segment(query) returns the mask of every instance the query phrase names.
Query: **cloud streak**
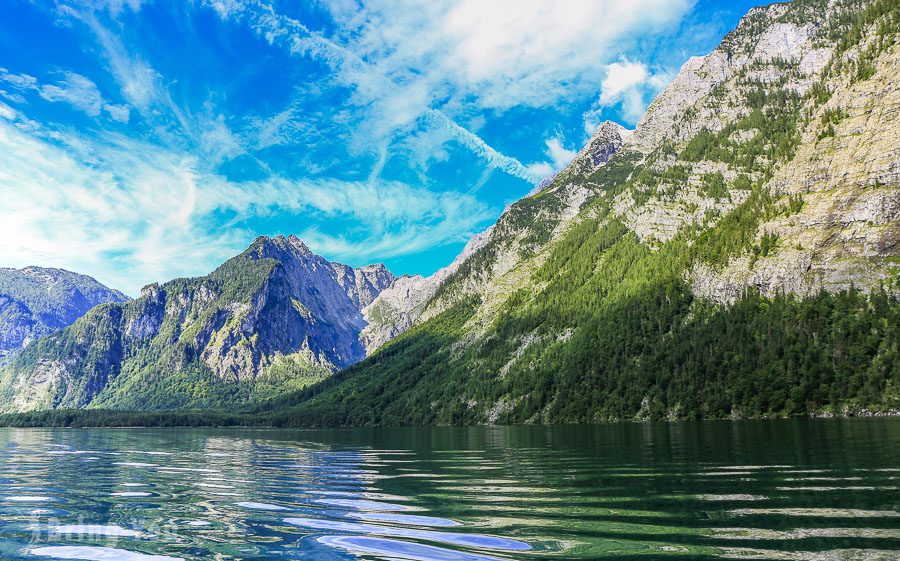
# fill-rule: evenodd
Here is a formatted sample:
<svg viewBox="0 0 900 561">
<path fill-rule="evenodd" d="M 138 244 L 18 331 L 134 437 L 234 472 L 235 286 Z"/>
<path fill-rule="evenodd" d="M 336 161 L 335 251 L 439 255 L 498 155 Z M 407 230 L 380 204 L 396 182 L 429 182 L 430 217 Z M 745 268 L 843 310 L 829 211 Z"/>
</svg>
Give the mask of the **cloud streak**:
<svg viewBox="0 0 900 561">
<path fill-rule="evenodd" d="M 473 197 L 450 193 L 440 193 L 398 182 L 349 182 L 332 179 L 294 180 L 277 177 L 257 182 L 232 182 L 203 170 L 195 158 L 120 136 L 112 137 L 107 144 L 92 144 L 89 161 L 79 149 L 83 141 L 73 131 L 27 130 L 10 107 L 0 104 L 0 214 L 0 250 L 6 265 L 25 266 L 35 261 L 80 271 L 99 271 L 99 280 L 134 294 L 145 283 L 181 276 L 203 274 L 242 248 L 258 233 L 247 226 L 255 218 L 294 217 L 293 231 L 307 233 L 310 246 L 333 258 L 372 258 L 404 254 L 464 239 L 491 216 L 490 209 Z M 343 233 L 325 233 L 316 226 L 316 217 L 340 220 L 355 227 Z"/>
<path fill-rule="evenodd" d="M 18 74 L 10 73 L 6 68 L 0 68 L 0 81 L 21 92 L 35 92 L 42 98 L 50 102 L 63 102 L 92 117 L 99 117 L 103 111 L 113 120 L 125 123 L 129 120 L 130 111 L 126 105 L 110 103 L 104 99 L 95 83 L 86 77 L 71 71 L 64 72 L 63 79 L 51 84 L 40 84 L 36 78 L 27 74 Z M 25 103 L 25 98 L 13 98 L 16 102 Z"/>
<path fill-rule="evenodd" d="M 389 140 L 401 131 L 407 133 L 415 129 L 423 120 L 437 129 L 438 136 L 448 136 L 483 159 L 489 166 L 532 183 L 540 181 L 543 177 L 535 175 L 534 168 L 522 164 L 518 159 L 501 153 L 477 135 L 459 124 L 442 110 L 434 107 L 435 90 L 440 91 L 438 80 L 425 76 L 421 79 L 413 78 L 413 67 L 397 68 L 387 60 L 369 60 L 351 49 L 310 29 L 297 20 L 277 13 L 272 6 L 255 1 L 215 0 L 207 3 L 223 18 L 240 18 L 269 43 L 282 45 L 294 54 L 318 58 L 328 64 L 335 73 L 335 79 L 341 84 L 353 88 L 352 102 L 369 114 L 361 121 L 359 137 L 367 144 L 374 138 Z M 369 26 L 378 27 L 372 21 Z M 435 142 L 426 143 L 433 147 Z"/>
</svg>

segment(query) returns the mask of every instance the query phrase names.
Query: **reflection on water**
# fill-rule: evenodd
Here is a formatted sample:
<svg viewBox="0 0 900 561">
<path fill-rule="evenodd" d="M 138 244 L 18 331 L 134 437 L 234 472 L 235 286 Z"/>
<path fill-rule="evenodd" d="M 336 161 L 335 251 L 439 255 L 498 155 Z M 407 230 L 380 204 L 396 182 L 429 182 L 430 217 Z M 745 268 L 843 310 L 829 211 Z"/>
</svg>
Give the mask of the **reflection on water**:
<svg viewBox="0 0 900 561">
<path fill-rule="evenodd" d="M 514 559 L 673 559 L 900 560 L 900 419 L 858 419 L 623 425 L 596 427 L 503 427 L 319 431 L 213 430 L 0 430 L 0 558 L 18 560 L 153 561 L 297 559 L 349 559 L 427 561 L 476 561 Z"/>
</svg>

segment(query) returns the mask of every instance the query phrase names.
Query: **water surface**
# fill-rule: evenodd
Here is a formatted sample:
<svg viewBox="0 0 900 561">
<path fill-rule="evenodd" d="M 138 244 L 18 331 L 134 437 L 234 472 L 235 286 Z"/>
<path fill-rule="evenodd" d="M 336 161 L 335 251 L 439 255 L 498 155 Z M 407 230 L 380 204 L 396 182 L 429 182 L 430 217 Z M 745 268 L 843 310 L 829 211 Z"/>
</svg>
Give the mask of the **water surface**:
<svg viewBox="0 0 900 561">
<path fill-rule="evenodd" d="M 103 429 L 84 430 L 0 429 L 0 559 L 62 559 L 142 561 L 268 559 L 479 561 L 503 559 L 679 559 L 900 560 L 900 419 L 853 419 L 613 425 L 594 427 L 504 427 L 290 431 L 265 430 Z"/>
</svg>

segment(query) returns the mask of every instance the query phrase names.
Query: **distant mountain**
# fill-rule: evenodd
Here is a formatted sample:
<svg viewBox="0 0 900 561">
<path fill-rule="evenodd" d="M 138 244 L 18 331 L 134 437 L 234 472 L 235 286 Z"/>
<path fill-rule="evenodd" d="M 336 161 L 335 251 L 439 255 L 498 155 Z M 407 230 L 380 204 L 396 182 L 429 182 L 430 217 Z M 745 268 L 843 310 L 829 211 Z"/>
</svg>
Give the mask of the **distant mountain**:
<svg viewBox="0 0 900 561">
<path fill-rule="evenodd" d="M 56 268 L 27 267 L 22 269 L 0 268 L 0 358 L 24 346 L 38 338 L 70 325 L 92 308 L 100 304 L 112 302 L 125 302 L 129 299 L 120 292 L 106 287 L 91 277 Z"/>
<path fill-rule="evenodd" d="M 669 87 L 658 96 L 632 132 L 606 122 L 572 163 L 541 189 L 511 206 L 449 269 L 429 279 L 400 279 L 365 310 L 370 323 L 363 335 L 375 355 L 322 383 L 272 404 L 270 410 L 288 424 L 314 425 L 598 422 L 602 420 L 748 416 L 900 410 L 900 87 L 900 4 L 895 0 L 799 0 L 752 9 L 711 54 L 689 59 Z"/>
<path fill-rule="evenodd" d="M 366 355 L 358 336 L 365 325 L 362 311 L 395 277 L 381 264 L 356 269 L 329 261 L 311 252 L 298 238 L 293 237 L 259 238 L 245 251 L 222 265 L 208 276 L 150 285 L 132 302 L 100 305 L 70 326 L 23 349 L 0 374 L 0 406 L 5 411 L 73 407 L 99 407 L 145 409 L 223 406 L 275 395 L 287 389 L 295 389 L 328 376 L 332 371 L 351 365 Z"/>
</svg>

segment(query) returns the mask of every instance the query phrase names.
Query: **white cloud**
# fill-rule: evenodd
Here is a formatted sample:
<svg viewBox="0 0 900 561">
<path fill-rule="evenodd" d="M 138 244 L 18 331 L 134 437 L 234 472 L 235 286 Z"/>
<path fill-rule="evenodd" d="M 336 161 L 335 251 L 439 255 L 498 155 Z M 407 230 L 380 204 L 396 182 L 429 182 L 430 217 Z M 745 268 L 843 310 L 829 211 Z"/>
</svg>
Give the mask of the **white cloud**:
<svg viewBox="0 0 900 561">
<path fill-rule="evenodd" d="M 306 228 L 300 235 L 312 249 L 332 258 L 358 260 L 362 259 L 375 260 L 418 252 L 447 243 L 465 241 L 495 214 L 488 207 L 472 196 L 453 192 L 437 192 L 403 183 L 386 181 L 346 182 L 333 180 L 295 182 L 278 181 L 268 187 L 273 196 L 288 196 L 282 202 L 282 211 L 287 204 L 294 212 L 310 212 L 351 224 L 364 225 L 366 234 L 363 239 L 344 233 L 325 233 L 319 225 Z"/>
<path fill-rule="evenodd" d="M 105 103 L 103 107 L 104 111 L 106 111 L 113 120 L 126 123 L 130 120 L 130 110 L 127 105 Z"/>
<path fill-rule="evenodd" d="M 12 110 L 1 106 L 0 149 L 0 247 L 6 266 L 47 265 L 91 272 L 103 282 L 134 294 L 145 284 L 179 276 L 204 274 L 245 247 L 257 233 L 244 226 L 261 218 L 294 216 L 297 222 L 290 230 L 306 232 L 311 246 L 331 257 L 357 260 L 403 254 L 462 240 L 492 216 L 491 209 L 473 197 L 453 192 L 441 193 L 399 182 L 273 179 L 257 182 L 236 183 L 202 170 L 197 158 L 113 134 L 104 143 L 80 138 L 73 130 L 60 132 L 40 128 L 27 130 Z"/>
<path fill-rule="evenodd" d="M 601 83 L 601 94 L 599 100 L 602 105 L 611 105 L 620 101 L 626 93 L 645 83 L 650 75 L 646 65 L 642 63 L 624 60 L 607 65 L 606 76 Z"/>
<path fill-rule="evenodd" d="M 454 139 L 477 155 L 483 158 L 493 167 L 525 180 L 533 182 L 539 181 L 542 177 L 535 176 L 533 172 L 516 159 L 502 154 L 498 152 L 479 137 L 453 121 L 441 112 L 434 110 L 427 110 L 426 115 L 443 126 L 450 132 Z"/>
<path fill-rule="evenodd" d="M 529 172 L 532 176 L 542 178 L 540 179 L 546 178 L 554 174 L 556 170 L 552 164 L 548 162 L 537 162 L 528 165 L 527 168 Z"/>
<path fill-rule="evenodd" d="M 623 119 L 630 123 L 636 123 L 643 114 L 650 100 L 671 81 L 673 76 L 667 71 L 654 72 L 644 63 L 623 58 L 606 66 L 605 75 L 600 85 L 601 94 L 590 110 L 584 115 L 585 131 L 590 135 L 596 130 L 603 109 L 619 105 Z"/>
<path fill-rule="evenodd" d="M 214 118 L 202 119 L 199 124 L 201 130 L 199 136 L 199 146 L 206 160 L 213 163 L 217 163 L 228 160 L 245 153 L 242 142 L 225 123 L 224 115 L 220 114 Z"/>
<path fill-rule="evenodd" d="M 33 76 L 26 74 L 19 74 L 11 73 L 5 68 L 0 67 L 0 80 L 9 84 L 14 88 L 23 91 L 37 88 L 37 79 Z"/>
<path fill-rule="evenodd" d="M 549 161 L 537 162 L 528 165 L 526 169 L 529 175 L 538 179 L 534 182 L 538 184 L 557 173 L 566 167 L 577 154 L 577 150 L 571 150 L 564 147 L 562 139 L 558 136 L 545 140 L 545 148 L 544 153 L 549 159 Z"/>
<path fill-rule="evenodd" d="M 65 102 L 93 117 L 98 117 L 102 111 L 106 111 L 112 119 L 122 122 L 127 122 L 130 114 L 129 110 L 126 106 L 107 103 L 94 82 L 79 74 L 72 72 L 66 72 L 63 80 L 59 81 L 55 84 L 42 85 L 38 89 L 39 95 L 47 101 L 56 102 Z"/>
<path fill-rule="evenodd" d="M 578 152 L 575 150 L 566 149 L 562 144 L 562 140 L 557 136 L 546 141 L 547 148 L 546 153 L 551 159 L 555 171 L 561 170 L 567 166 Z"/>
<path fill-rule="evenodd" d="M 276 13 L 271 6 L 250 2 L 245 4 L 213 2 L 211 6 L 223 17 L 245 17 L 250 27 L 271 43 L 286 46 L 292 53 L 317 57 L 335 69 L 337 81 L 354 88 L 351 103 L 368 111 L 368 118 L 355 123 L 357 131 L 356 139 L 365 148 L 371 148 L 374 141 L 377 146 L 396 136 L 397 131 L 410 132 L 418 127 L 423 120 L 437 126 L 432 132 L 437 137 L 451 138 L 481 157 L 491 166 L 528 181 L 538 181 L 527 168 L 514 158 L 501 154 L 476 135 L 449 118 L 444 112 L 429 107 L 433 92 L 426 82 L 389 76 L 381 65 L 367 61 L 349 49 L 310 30 L 297 20 Z M 435 146 L 433 141 L 421 145 Z"/>
<path fill-rule="evenodd" d="M 113 16 L 117 16 L 119 14 L 127 7 L 132 11 L 136 12 L 141 9 L 142 0 L 104 0 L 99 4 L 104 4 Z"/>
<path fill-rule="evenodd" d="M 91 116 L 99 116 L 103 105 L 102 96 L 94 83 L 83 76 L 73 73 L 68 73 L 65 80 L 52 84 L 42 86 L 39 92 L 41 97 L 48 101 L 55 102 L 65 102 Z"/>
<path fill-rule="evenodd" d="M 12 120 L 16 118 L 17 112 L 13 108 L 2 102 L 0 102 L 0 117 L 8 120 Z"/>
<path fill-rule="evenodd" d="M 128 122 L 130 112 L 126 106 L 109 103 L 104 98 L 94 82 L 87 78 L 74 72 L 65 72 L 62 79 L 53 84 L 40 84 L 35 77 L 25 74 L 11 74 L 4 68 L 0 68 L 0 80 L 9 84 L 19 91 L 36 91 L 44 100 L 52 102 L 64 102 L 92 117 L 99 117 L 102 111 L 106 111 L 112 119 L 122 122 Z M 26 101 L 22 96 L 16 98 L 6 96 L 15 102 L 22 103 Z"/>
<path fill-rule="evenodd" d="M 460 98 L 472 96 L 475 103 L 483 107 L 503 109 L 520 105 L 545 106 L 593 89 L 608 62 L 619 55 L 639 35 L 644 37 L 678 23 L 694 4 L 693 0 L 574 0 L 563 2 L 548 2 L 541 0 L 476 0 L 421 2 L 413 0 L 372 0 L 361 3 L 339 2 L 330 6 L 343 31 L 339 38 L 357 55 L 373 62 L 389 75 L 403 75 L 412 80 L 434 84 L 448 84 Z"/>
<path fill-rule="evenodd" d="M 121 40 L 102 25 L 91 11 L 79 11 L 67 6 L 60 8 L 61 13 L 81 21 L 92 30 L 105 53 L 112 74 L 120 85 L 122 95 L 129 104 L 143 113 L 147 112 L 154 104 L 166 102 L 168 97 L 161 83 L 161 76 L 148 64 L 139 57 L 128 52 Z"/>
</svg>

